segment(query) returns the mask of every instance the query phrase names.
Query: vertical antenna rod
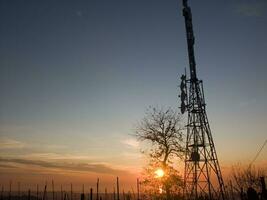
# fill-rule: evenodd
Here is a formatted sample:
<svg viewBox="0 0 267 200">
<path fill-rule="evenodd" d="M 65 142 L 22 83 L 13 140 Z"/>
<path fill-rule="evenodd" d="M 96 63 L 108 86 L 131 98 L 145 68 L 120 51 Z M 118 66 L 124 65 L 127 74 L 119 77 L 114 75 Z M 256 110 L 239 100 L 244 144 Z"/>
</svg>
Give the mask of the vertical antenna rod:
<svg viewBox="0 0 267 200">
<path fill-rule="evenodd" d="M 196 72 L 196 65 L 194 53 L 194 43 L 195 41 L 193 29 L 192 18 L 191 10 L 187 3 L 187 0 L 183 0 L 183 7 L 184 5 L 183 11 L 183 15 L 185 18 L 185 24 L 187 41 L 188 51 L 189 61 L 190 71 L 190 75 L 192 80 L 197 79 Z"/>
</svg>

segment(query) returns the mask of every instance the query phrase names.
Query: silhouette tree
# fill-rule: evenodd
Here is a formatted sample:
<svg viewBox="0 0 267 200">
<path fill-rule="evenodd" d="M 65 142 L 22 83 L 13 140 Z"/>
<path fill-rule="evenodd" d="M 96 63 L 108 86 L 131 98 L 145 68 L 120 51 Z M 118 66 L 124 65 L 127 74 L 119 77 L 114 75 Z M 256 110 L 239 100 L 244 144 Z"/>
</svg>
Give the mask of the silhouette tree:
<svg viewBox="0 0 267 200">
<path fill-rule="evenodd" d="M 149 191 L 145 191 L 154 195 L 158 194 L 161 196 L 165 194 L 167 200 L 171 199 L 171 194 L 174 194 L 180 191 L 179 188 L 181 188 L 181 178 L 178 171 L 173 167 L 173 160 L 180 158 L 184 155 L 183 138 L 181 120 L 181 118 L 179 114 L 170 108 L 166 109 L 166 110 L 153 107 L 149 107 L 147 111 L 145 116 L 137 126 L 135 135 L 139 141 L 145 141 L 151 144 L 149 151 L 149 164 L 145 171 L 144 175 L 144 179 L 143 183 Z M 160 168 L 164 171 L 164 175 L 158 178 L 154 171 Z"/>
<path fill-rule="evenodd" d="M 254 190 L 259 191 L 261 190 L 261 186 L 260 177 L 264 177 L 266 175 L 264 170 L 262 169 L 257 169 L 253 166 L 249 165 L 248 167 L 243 167 L 239 165 L 236 165 L 232 167 L 232 170 L 231 177 L 233 184 L 233 189 L 241 195 L 242 194 L 246 191 L 250 191 L 252 187 Z"/>
</svg>

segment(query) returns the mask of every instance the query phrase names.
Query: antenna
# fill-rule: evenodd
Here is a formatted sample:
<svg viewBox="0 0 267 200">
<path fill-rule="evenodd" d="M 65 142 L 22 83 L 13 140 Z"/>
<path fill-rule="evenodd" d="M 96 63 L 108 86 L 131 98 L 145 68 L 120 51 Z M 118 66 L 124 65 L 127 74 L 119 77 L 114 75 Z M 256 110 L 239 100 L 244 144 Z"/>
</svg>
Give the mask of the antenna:
<svg viewBox="0 0 267 200">
<path fill-rule="evenodd" d="M 197 78 L 195 57 L 194 50 L 195 39 L 193 29 L 192 16 L 191 9 L 188 5 L 187 0 L 183 0 L 183 14 L 185 22 L 188 56 L 190 73 L 190 78 L 187 79 L 186 75 L 182 75 L 180 88 L 181 90 L 181 113 L 188 113 L 186 146 L 185 159 L 184 184 L 184 196 L 186 200 L 209 199 L 209 200 L 216 199 L 225 199 L 225 191 L 224 184 L 212 136 L 206 111 L 206 106 L 202 81 Z"/>
</svg>

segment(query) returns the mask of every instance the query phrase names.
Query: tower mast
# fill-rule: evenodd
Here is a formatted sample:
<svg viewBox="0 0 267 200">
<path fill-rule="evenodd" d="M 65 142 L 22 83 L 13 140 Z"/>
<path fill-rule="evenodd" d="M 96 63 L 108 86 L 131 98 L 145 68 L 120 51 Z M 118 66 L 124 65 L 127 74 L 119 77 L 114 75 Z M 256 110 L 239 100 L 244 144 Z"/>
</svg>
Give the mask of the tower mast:
<svg viewBox="0 0 267 200">
<path fill-rule="evenodd" d="M 225 199 L 225 190 L 221 172 L 212 136 L 206 112 L 206 105 L 205 101 L 202 81 L 197 79 L 196 69 L 196 65 L 194 53 L 194 46 L 195 40 L 193 31 L 192 16 L 190 7 L 188 5 L 187 0 L 183 0 L 183 14 L 185 21 L 187 43 L 190 72 L 190 78 L 187 79 L 186 75 L 182 75 L 180 88 L 181 90 L 181 113 L 189 112 L 188 113 L 186 147 L 185 161 L 184 184 L 184 193 L 185 199 L 196 200 L 202 197 L 209 199 Z"/>
</svg>

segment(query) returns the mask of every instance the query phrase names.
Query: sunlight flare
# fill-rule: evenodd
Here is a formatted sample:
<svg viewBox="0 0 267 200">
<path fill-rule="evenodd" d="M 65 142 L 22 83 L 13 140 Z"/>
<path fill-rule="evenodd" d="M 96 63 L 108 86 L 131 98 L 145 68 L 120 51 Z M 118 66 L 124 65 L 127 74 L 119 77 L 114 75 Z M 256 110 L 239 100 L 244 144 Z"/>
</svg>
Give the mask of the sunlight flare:
<svg viewBox="0 0 267 200">
<path fill-rule="evenodd" d="M 155 176 L 156 178 L 160 178 L 164 176 L 164 171 L 160 168 L 155 171 Z"/>
</svg>

